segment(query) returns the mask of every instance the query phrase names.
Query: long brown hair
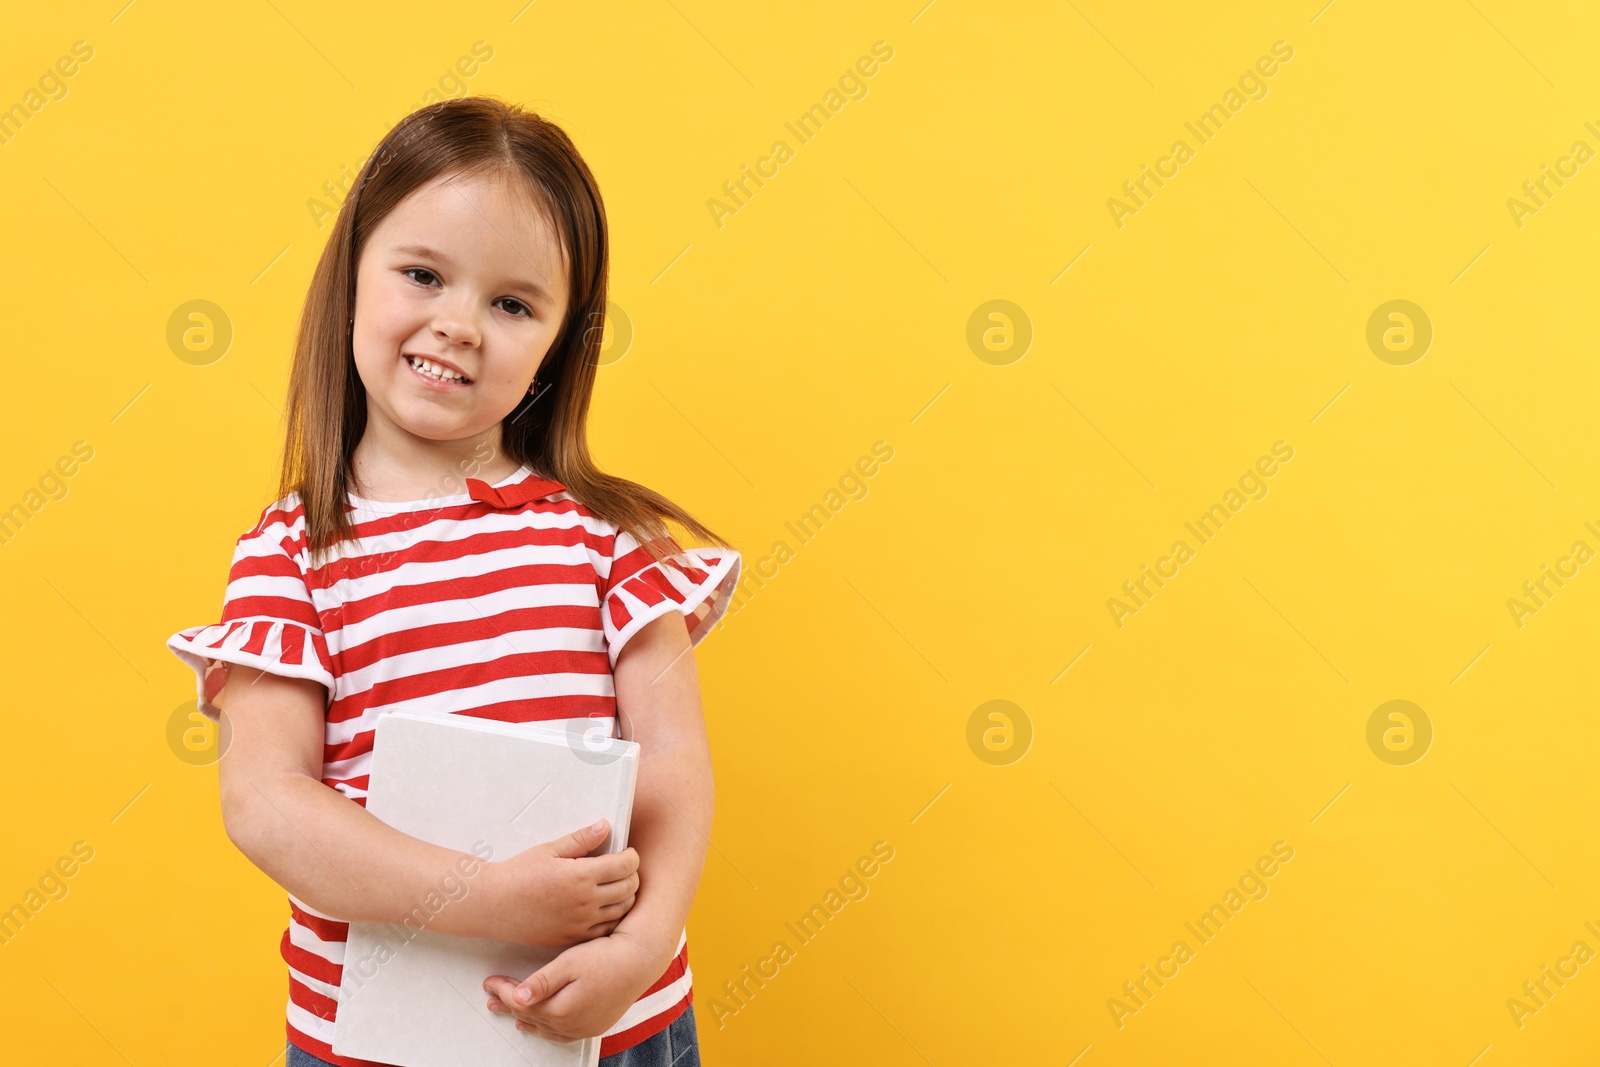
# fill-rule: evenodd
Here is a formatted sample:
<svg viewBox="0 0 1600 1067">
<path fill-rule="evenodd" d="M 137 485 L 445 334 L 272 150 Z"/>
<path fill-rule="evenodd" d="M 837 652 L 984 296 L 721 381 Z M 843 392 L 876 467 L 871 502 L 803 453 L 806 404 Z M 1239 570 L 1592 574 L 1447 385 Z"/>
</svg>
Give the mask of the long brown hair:
<svg viewBox="0 0 1600 1067">
<path fill-rule="evenodd" d="M 301 316 L 289 385 L 280 496 L 297 491 L 304 506 L 308 545 L 314 558 L 354 533 L 345 512 L 352 456 L 366 428 L 367 395 L 356 369 L 347 323 L 354 317 L 357 267 L 366 239 L 402 200 L 424 184 L 446 175 L 508 175 L 522 180 L 550 218 L 565 249 L 569 272 L 569 302 L 564 322 L 539 370 L 540 390 L 501 421 L 502 452 L 564 486 L 594 514 L 629 532 L 658 559 L 665 558 L 668 518 L 704 541 L 734 547 L 679 506 L 643 485 L 599 471 L 587 449 L 586 420 L 595 381 L 607 305 L 608 237 L 604 205 L 595 179 L 564 130 L 526 109 L 492 97 L 472 96 L 425 106 L 400 121 L 382 140 L 364 164 L 318 262 Z"/>
</svg>

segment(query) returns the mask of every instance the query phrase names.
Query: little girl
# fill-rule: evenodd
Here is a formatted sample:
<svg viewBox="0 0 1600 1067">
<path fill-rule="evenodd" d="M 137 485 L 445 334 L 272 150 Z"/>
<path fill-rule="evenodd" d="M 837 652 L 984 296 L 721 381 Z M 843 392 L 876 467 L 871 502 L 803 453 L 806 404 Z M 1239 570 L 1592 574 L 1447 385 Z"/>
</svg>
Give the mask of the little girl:
<svg viewBox="0 0 1600 1067">
<path fill-rule="evenodd" d="M 601 1034 L 602 1067 L 699 1064 L 685 923 L 706 857 L 714 791 L 692 649 L 724 614 L 739 580 L 741 555 L 685 511 L 647 488 L 596 469 L 584 434 L 607 308 L 608 230 L 597 182 L 561 128 L 494 98 L 474 97 L 430 105 L 401 120 L 365 163 L 318 264 L 301 319 L 290 382 L 281 496 L 236 543 L 220 622 L 178 631 L 167 646 L 196 671 L 200 709 L 219 722 L 227 747 L 218 767 L 224 822 L 231 841 L 289 893 L 290 919 L 279 949 L 289 968 L 288 1065 L 374 1066 L 332 1052 L 348 922 L 404 922 L 445 877 L 465 876 L 466 890 L 427 920 L 437 932 L 565 948 L 535 975 L 483 976 L 487 1010 L 515 1015 L 518 1028 L 564 1042 Z M 432 845 L 392 829 L 364 810 L 375 721 L 386 712 L 413 707 L 625 737 L 642 746 L 628 850 L 592 857 L 609 832 L 604 822 L 511 857 L 483 858 Z M 721 549 L 683 549 L 666 531 L 667 518 Z"/>
</svg>

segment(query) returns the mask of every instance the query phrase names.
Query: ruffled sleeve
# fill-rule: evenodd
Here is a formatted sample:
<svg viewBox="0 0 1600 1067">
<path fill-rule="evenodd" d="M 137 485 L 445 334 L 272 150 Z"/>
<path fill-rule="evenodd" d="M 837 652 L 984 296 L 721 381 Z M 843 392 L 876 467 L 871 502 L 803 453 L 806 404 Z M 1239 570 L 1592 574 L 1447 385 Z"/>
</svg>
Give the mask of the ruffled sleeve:
<svg viewBox="0 0 1600 1067">
<path fill-rule="evenodd" d="M 225 685 L 229 664 L 241 664 L 280 676 L 313 680 L 326 686 L 330 702 L 335 683 L 330 656 L 317 612 L 299 565 L 288 549 L 290 535 L 282 513 L 269 508 L 255 528 L 238 539 L 231 564 L 220 622 L 187 628 L 167 638 L 167 647 L 195 671 L 199 709 L 215 720 L 220 711 L 212 702 Z"/>
<path fill-rule="evenodd" d="M 685 617 L 691 647 L 700 643 L 727 611 L 738 584 L 742 563 L 740 552 L 719 547 L 683 549 L 674 538 L 667 537 L 665 546 L 672 554 L 666 561 L 658 561 L 628 532 L 619 529 L 614 536 L 610 572 L 601 580 L 602 620 L 611 668 L 615 670 L 619 655 L 628 640 L 649 622 L 674 610 Z"/>
</svg>

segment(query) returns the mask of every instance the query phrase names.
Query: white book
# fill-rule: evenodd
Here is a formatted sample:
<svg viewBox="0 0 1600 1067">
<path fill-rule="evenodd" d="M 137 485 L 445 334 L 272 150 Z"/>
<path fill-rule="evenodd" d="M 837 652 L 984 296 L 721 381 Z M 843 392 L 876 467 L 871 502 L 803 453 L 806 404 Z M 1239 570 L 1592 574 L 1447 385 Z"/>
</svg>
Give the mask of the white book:
<svg viewBox="0 0 1600 1067">
<path fill-rule="evenodd" d="M 505 723 L 466 715 L 399 711 L 382 715 L 377 721 L 366 809 L 391 827 L 433 844 L 500 861 L 605 818 L 611 827 L 606 841 L 592 856 L 626 849 L 638 763 L 637 743 L 578 732 L 581 720 L 570 731 L 550 725 Z M 350 923 L 332 1048 L 336 1054 L 409 1067 L 596 1067 L 600 1037 L 565 1044 L 517 1030 L 511 1015 L 489 1012 L 482 981 L 499 973 L 521 981 L 555 957 L 561 949 L 451 936 L 428 928 L 427 920 L 473 892 L 475 877 L 446 877 L 406 924 Z"/>
</svg>

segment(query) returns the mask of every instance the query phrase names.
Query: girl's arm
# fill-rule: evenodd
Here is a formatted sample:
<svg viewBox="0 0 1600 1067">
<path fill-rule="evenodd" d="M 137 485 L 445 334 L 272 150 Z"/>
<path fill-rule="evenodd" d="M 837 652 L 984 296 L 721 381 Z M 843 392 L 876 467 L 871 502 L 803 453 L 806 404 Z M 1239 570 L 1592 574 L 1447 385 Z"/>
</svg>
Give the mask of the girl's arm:
<svg viewBox="0 0 1600 1067">
<path fill-rule="evenodd" d="M 511 857 L 484 863 L 480 857 L 427 843 L 396 830 L 322 782 L 325 694 L 323 685 L 232 664 L 226 686 L 215 700 L 232 735 L 218 766 L 223 814 L 227 835 L 253 863 L 296 898 L 321 913 L 350 921 L 425 924 L 438 932 L 460 936 L 487 937 L 538 945 L 570 945 L 611 931 L 632 904 L 638 883 L 636 850 L 582 859 L 604 839 L 606 830 L 585 829 Z M 436 912 L 425 901 L 446 901 Z"/>
<path fill-rule="evenodd" d="M 700 880 L 709 843 L 714 801 L 713 775 L 696 665 L 683 615 L 671 611 L 641 628 L 621 650 L 613 675 L 622 736 L 641 745 L 629 843 L 638 849 L 640 886 L 635 903 L 611 936 L 630 939 L 644 947 L 657 964 L 650 972 L 651 981 L 671 963 Z"/>
</svg>

